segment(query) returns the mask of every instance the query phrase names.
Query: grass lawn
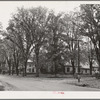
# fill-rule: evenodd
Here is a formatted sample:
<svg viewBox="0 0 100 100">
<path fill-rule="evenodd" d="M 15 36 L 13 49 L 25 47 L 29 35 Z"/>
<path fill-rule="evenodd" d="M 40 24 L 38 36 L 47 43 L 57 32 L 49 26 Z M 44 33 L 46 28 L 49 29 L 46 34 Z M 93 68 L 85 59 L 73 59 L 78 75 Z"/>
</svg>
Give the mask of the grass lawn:
<svg viewBox="0 0 100 100">
<path fill-rule="evenodd" d="M 0 91 L 4 91 L 4 86 L 0 86 Z"/>
<path fill-rule="evenodd" d="M 100 79 L 96 79 L 95 77 L 82 77 L 80 82 L 79 83 L 77 79 L 73 79 L 69 81 L 68 81 L 65 83 L 78 86 L 85 87 L 98 88 L 100 89 Z"/>
</svg>

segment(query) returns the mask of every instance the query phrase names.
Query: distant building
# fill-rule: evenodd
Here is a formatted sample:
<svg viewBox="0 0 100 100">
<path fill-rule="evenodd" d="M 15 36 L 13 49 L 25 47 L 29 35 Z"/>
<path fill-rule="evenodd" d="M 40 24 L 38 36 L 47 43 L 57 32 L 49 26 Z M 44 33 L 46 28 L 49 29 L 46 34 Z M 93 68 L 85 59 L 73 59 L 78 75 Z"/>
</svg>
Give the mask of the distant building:
<svg viewBox="0 0 100 100">
<path fill-rule="evenodd" d="M 68 74 L 72 74 L 73 72 L 73 67 L 68 65 L 66 66 L 65 67 L 65 73 Z M 80 73 L 83 74 L 90 74 L 90 69 L 88 68 L 82 68 L 82 66 L 80 66 Z M 75 72 L 77 75 L 78 71 L 78 66 L 75 66 Z"/>
<path fill-rule="evenodd" d="M 81 68 L 81 74 L 90 74 L 90 68 Z"/>
<path fill-rule="evenodd" d="M 36 69 L 35 65 L 33 61 L 29 59 L 27 62 L 27 67 L 26 72 L 29 73 L 36 73 Z M 3 71 L 8 72 L 9 70 L 9 68 L 7 63 L 3 64 L 2 64 L 0 68 L 2 68 L 2 72 L 5 72 Z M 21 64 L 20 63 L 18 69 L 20 74 L 23 73 L 23 67 L 25 67 Z M 16 73 L 16 67 L 15 69 L 14 67 L 12 71 L 12 66 L 11 67 L 11 72 L 14 71 L 12 72 Z"/>
<path fill-rule="evenodd" d="M 33 61 L 29 59 L 27 62 L 27 67 L 26 72 L 29 73 L 36 73 L 36 69 L 35 65 Z"/>
<path fill-rule="evenodd" d="M 65 65 L 65 73 L 68 74 L 72 74 L 73 72 L 73 68 L 71 64 L 67 62 Z M 75 66 L 75 73 L 78 73 L 78 68 L 79 67 Z"/>
<path fill-rule="evenodd" d="M 66 65 L 65 68 L 65 73 L 68 74 L 72 74 L 73 72 L 73 67 L 70 65 Z M 75 67 L 75 73 L 78 73 L 78 67 Z"/>
<path fill-rule="evenodd" d="M 82 64 L 81 62 L 81 73 L 84 74 L 90 74 L 90 67 L 88 63 Z"/>
<path fill-rule="evenodd" d="M 80 64 L 80 73 L 83 74 L 90 74 L 90 67 L 88 63 L 84 64 Z M 73 72 L 73 68 L 71 64 L 70 63 L 66 63 L 65 68 L 65 73 L 68 74 L 72 74 Z M 97 65 L 99 64 L 93 63 L 92 72 L 93 75 L 96 71 L 98 71 L 99 66 Z M 75 73 L 78 73 L 78 66 L 75 66 Z"/>
</svg>

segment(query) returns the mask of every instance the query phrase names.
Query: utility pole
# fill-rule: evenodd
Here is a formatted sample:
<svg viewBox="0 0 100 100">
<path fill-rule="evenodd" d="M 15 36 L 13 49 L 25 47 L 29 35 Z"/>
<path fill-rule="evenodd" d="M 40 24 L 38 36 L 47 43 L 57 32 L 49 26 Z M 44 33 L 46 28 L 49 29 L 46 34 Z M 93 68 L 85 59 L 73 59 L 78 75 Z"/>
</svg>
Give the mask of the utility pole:
<svg viewBox="0 0 100 100">
<path fill-rule="evenodd" d="M 78 74 L 80 74 L 80 51 L 79 44 L 79 40 L 77 40 L 78 44 Z"/>
<path fill-rule="evenodd" d="M 75 69 L 74 60 L 74 56 L 73 53 L 74 55 L 73 50 L 74 46 L 73 48 L 73 42 L 74 40 L 72 38 L 72 54 L 71 61 L 73 69 L 73 76 L 75 73 Z"/>
<path fill-rule="evenodd" d="M 91 40 L 90 42 L 88 37 L 88 53 L 89 63 L 90 71 L 90 75 L 92 75 L 92 70 L 93 60 L 93 56 L 92 53 L 93 55 L 92 50 L 92 45 Z"/>
<path fill-rule="evenodd" d="M 92 71 L 93 59 L 92 46 L 92 44 L 90 40 L 90 44 L 91 48 L 90 46 L 91 49 L 90 54 L 91 52 L 90 61 L 90 75 L 92 75 Z"/>
</svg>

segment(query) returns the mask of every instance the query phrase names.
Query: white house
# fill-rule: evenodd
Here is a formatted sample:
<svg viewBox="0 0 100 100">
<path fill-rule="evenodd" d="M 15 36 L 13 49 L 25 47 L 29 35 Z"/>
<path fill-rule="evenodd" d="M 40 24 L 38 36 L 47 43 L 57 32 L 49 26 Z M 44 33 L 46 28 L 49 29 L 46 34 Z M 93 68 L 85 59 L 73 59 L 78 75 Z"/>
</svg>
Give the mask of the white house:
<svg viewBox="0 0 100 100">
<path fill-rule="evenodd" d="M 29 59 L 27 62 L 27 71 L 26 69 L 27 73 L 36 73 L 36 69 L 35 65 L 32 60 Z"/>
<path fill-rule="evenodd" d="M 65 73 L 67 74 L 71 74 L 73 72 L 73 68 L 71 64 L 70 63 L 66 63 L 65 66 Z M 78 68 L 79 67 L 75 66 L 75 73 L 78 73 Z"/>
<path fill-rule="evenodd" d="M 88 63 L 84 64 L 81 63 L 80 66 L 80 73 L 85 74 L 90 74 L 90 65 Z M 73 70 L 73 68 L 71 64 L 70 63 L 66 63 L 65 70 L 66 75 L 67 74 L 71 74 Z M 97 72 L 99 67 L 98 64 L 96 62 L 93 62 L 92 73 L 93 74 L 94 74 L 96 70 Z M 78 66 L 75 66 L 75 73 L 78 73 Z"/>
</svg>

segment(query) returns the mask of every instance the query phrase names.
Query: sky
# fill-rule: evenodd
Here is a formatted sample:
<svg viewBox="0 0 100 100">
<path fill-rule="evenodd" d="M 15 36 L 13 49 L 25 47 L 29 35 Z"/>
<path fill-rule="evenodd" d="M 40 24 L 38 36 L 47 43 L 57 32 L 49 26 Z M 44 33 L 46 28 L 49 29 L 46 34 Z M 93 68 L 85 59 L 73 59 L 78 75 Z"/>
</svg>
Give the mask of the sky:
<svg viewBox="0 0 100 100">
<path fill-rule="evenodd" d="M 48 9 L 52 9 L 56 12 L 58 13 L 59 12 L 63 12 L 61 11 L 66 12 L 72 10 L 76 7 L 78 6 L 78 4 L 74 5 L 74 3 L 69 2 L 69 3 L 65 1 L 7 1 L 3 2 L 5 1 L 0 1 L 0 22 L 2 23 L 3 29 L 7 29 L 6 28 L 8 24 L 9 19 L 11 18 L 11 14 L 16 12 L 17 8 L 17 7 L 21 7 L 28 8 L 40 6 L 47 7 Z"/>
<path fill-rule="evenodd" d="M 8 27 L 8 22 L 11 17 L 11 14 L 16 12 L 17 8 L 17 7 L 21 7 L 28 8 L 40 6 L 45 7 L 49 9 L 53 9 L 56 13 L 60 12 L 64 12 L 73 11 L 73 9 L 79 7 L 79 5 L 85 3 L 81 1 L 0 1 L 0 22 L 2 23 L 3 29 L 6 29 L 7 25 Z M 92 2 L 87 2 L 90 3 Z"/>
</svg>

